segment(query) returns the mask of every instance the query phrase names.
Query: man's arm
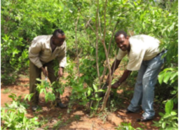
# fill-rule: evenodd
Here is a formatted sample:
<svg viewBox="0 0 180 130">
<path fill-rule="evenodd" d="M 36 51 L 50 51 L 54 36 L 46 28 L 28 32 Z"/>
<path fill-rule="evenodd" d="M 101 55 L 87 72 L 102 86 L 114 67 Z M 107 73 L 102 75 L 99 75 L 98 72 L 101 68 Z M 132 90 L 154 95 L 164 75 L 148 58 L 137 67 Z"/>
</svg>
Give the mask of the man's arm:
<svg viewBox="0 0 180 130">
<path fill-rule="evenodd" d="M 123 74 L 121 78 L 115 83 L 110 87 L 113 88 L 115 89 L 119 87 L 128 77 L 131 73 L 132 71 L 126 69 Z"/>
<path fill-rule="evenodd" d="M 64 48 L 63 50 L 62 48 L 62 50 L 57 58 L 59 59 L 59 68 L 65 68 L 66 64 L 67 64 L 66 51 L 67 47 L 66 46 L 66 42 L 65 40 L 63 44 Z"/>
<path fill-rule="evenodd" d="M 63 42 L 64 46 L 65 49 L 60 53 L 64 53 L 60 55 L 62 56 L 58 57 L 59 59 L 59 67 L 58 76 L 61 77 L 63 76 L 64 69 L 67 63 L 66 54 L 66 43 L 64 40 L 64 44 Z"/>
<path fill-rule="evenodd" d="M 64 68 L 65 67 L 60 67 L 58 72 L 58 76 L 61 77 L 63 76 Z"/>
<path fill-rule="evenodd" d="M 29 48 L 29 58 L 31 62 L 39 68 L 41 68 L 42 71 L 45 76 L 48 77 L 48 73 L 44 67 L 43 66 L 41 61 L 40 60 L 39 55 L 42 48 L 42 47 L 41 43 L 37 42 L 34 41 L 36 40 L 33 40 L 31 46 Z"/>
<path fill-rule="evenodd" d="M 113 63 L 111 67 L 111 74 L 112 76 L 114 72 L 118 67 L 121 61 L 122 60 L 118 60 L 116 59 Z M 110 76 L 109 75 L 106 81 L 107 84 L 109 84 L 109 80 Z"/>
<path fill-rule="evenodd" d="M 41 49 L 42 48 L 41 43 L 37 42 L 34 40 L 33 39 L 31 46 L 29 48 L 29 58 L 31 62 L 39 68 L 43 68 L 41 67 L 43 66 L 41 61 L 40 60 L 39 56 Z"/>
</svg>

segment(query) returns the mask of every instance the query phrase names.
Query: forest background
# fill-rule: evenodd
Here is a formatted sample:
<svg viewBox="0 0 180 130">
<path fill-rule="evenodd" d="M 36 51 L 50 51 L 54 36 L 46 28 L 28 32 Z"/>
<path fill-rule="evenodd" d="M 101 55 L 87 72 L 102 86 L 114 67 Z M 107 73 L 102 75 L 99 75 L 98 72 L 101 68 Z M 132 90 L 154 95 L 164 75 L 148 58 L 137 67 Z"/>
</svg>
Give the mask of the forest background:
<svg viewBox="0 0 180 130">
<path fill-rule="evenodd" d="M 95 0 L 55 0 L 51 1 L 47 0 L 2 0 L 1 3 L 1 78 L 1 84 L 14 84 L 20 73 L 24 73 L 28 75 L 29 60 L 28 57 L 28 49 L 33 38 L 39 35 L 48 35 L 58 28 L 63 29 L 66 35 L 68 64 L 66 71 L 72 75 L 67 77 L 68 81 L 75 93 L 78 93 L 79 97 L 73 97 L 73 99 L 82 99 L 82 102 L 87 103 L 88 99 L 88 94 L 99 90 L 103 83 L 106 76 L 110 70 L 111 63 L 108 59 L 114 59 L 118 50 L 114 40 L 114 34 L 119 30 L 125 30 L 130 36 L 140 34 L 145 34 L 153 36 L 157 38 L 161 41 L 161 48 L 169 50 L 166 56 L 167 60 L 163 68 L 158 77 L 158 83 L 155 89 L 156 94 L 155 103 L 161 103 L 163 108 L 165 104 L 165 111 L 161 114 L 163 120 L 156 125 L 165 128 L 177 126 L 178 96 L 178 0 Z M 137 76 L 137 72 L 133 72 L 127 82 L 132 88 L 135 82 L 134 78 Z M 109 89 L 103 101 L 102 109 L 106 108 L 106 103 L 109 96 L 110 90 Z M 173 121 L 175 125 L 173 126 L 168 123 L 169 119 Z M 87 83 L 87 89 L 83 90 L 83 83 Z M 128 61 L 127 58 L 123 62 L 125 66 Z M 83 98 L 85 93 L 88 93 L 84 99 Z M 95 99 L 94 100 L 99 101 L 99 99 Z M 116 77 L 112 82 L 117 79 Z"/>
</svg>

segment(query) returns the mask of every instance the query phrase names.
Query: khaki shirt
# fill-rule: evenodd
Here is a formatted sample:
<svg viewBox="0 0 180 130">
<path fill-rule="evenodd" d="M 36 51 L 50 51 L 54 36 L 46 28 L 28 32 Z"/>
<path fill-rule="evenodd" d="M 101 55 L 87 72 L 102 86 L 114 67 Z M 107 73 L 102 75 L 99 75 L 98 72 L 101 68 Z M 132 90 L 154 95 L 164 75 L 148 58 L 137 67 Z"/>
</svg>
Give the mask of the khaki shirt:
<svg viewBox="0 0 180 130">
<path fill-rule="evenodd" d="M 29 48 L 29 55 L 30 61 L 34 64 L 39 68 L 41 68 L 43 65 L 44 64 L 49 62 L 55 59 L 58 59 L 59 61 L 59 67 L 65 67 L 66 63 L 66 44 L 65 40 L 64 42 L 59 48 L 57 45 L 56 49 L 52 52 L 52 50 L 50 44 L 50 38 L 51 40 L 52 35 L 41 35 L 43 36 L 38 36 L 34 38 L 32 42 L 30 47 Z"/>
<path fill-rule="evenodd" d="M 127 66 L 127 70 L 135 71 L 139 70 L 142 63 L 142 61 L 150 60 L 159 54 L 160 52 L 159 46 L 160 42 L 159 40 L 153 37 L 146 35 L 137 35 L 129 38 L 130 48 L 130 50 L 129 55 L 127 51 L 122 51 L 120 48 L 118 54 L 116 57 L 116 59 L 121 60 L 127 53 L 129 61 Z"/>
</svg>

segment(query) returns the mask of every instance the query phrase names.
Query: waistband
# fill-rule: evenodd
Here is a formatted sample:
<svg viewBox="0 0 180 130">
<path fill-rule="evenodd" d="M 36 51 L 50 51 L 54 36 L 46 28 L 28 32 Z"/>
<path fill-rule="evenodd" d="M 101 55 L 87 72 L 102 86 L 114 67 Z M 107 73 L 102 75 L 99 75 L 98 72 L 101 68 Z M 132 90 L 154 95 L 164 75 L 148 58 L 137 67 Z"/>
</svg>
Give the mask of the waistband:
<svg viewBox="0 0 180 130">
<path fill-rule="evenodd" d="M 47 66 L 49 64 L 53 63 L 53 59 L 52 61 L 50 61 L 46 63 L 43 64 L 43 67 Z"/>
</svg>

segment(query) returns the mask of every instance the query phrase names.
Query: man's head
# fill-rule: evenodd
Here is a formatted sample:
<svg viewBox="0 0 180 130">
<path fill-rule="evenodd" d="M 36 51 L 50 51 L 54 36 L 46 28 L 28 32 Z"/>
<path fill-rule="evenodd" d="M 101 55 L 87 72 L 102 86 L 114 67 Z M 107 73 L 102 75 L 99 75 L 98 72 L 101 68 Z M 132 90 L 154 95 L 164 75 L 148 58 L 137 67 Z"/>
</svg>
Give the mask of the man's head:
<svg viewBox="0 0 180 130">
<path fill-rule="evenodd" d="M 60 29 L 58 29 L 53 32 L 52 41 L 55 46 L 61 46 L 63 43 L 65 39 L 65 35 L 63 31 Z"/>
<path fill-rule="evenodd" d="M 129 37 L 130 36 L 127 36 L 126 32 L 122 31 L 118 31 L 115 35 L 115 40 L 118 47 L 123 51 L 130 51 Z"/>
</svg>

